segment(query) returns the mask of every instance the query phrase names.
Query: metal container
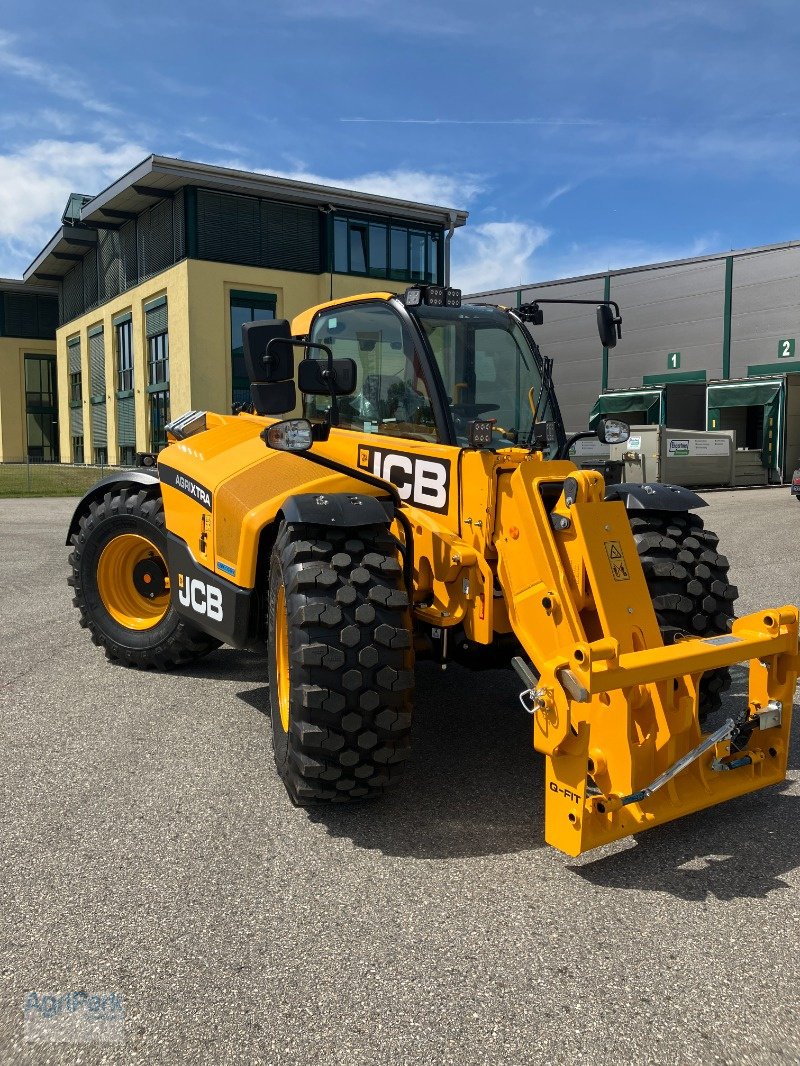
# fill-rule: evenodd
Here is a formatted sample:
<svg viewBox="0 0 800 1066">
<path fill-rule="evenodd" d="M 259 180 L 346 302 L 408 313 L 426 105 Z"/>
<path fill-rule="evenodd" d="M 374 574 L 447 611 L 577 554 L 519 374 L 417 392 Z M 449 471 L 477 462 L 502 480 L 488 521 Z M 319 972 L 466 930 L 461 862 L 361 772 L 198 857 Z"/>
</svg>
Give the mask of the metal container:
<svg viewBox="0 0 800 1066">
<path fill-rule="evenodd" d="M 691 487 L 712 486 L 732 486 L 735 482 L 735 448 L 733 431 L 714 432 L 680 429 L 651 425 L 631 427 L 631 435 L 627 443 L 611 446 L 611 459 L 624 462 L 624 482 L 629 483 L 657 482 Z"/>
</svg>

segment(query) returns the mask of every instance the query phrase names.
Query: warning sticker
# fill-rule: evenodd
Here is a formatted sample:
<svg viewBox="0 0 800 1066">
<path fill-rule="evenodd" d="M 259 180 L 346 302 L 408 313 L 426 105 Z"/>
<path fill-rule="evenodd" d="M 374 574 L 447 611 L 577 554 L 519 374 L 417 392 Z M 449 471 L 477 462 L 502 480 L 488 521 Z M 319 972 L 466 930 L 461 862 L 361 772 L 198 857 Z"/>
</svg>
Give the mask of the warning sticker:
<svg viewBox="0 0 800 1066">
<path fill-rule="evenodd" d="M 613 577 L 617 581 L 626 581 L 630 579 L 622 550 L 619 542 L 615 541 L 605 541 L 604 546 L 610 565 Z"/>
</svg>

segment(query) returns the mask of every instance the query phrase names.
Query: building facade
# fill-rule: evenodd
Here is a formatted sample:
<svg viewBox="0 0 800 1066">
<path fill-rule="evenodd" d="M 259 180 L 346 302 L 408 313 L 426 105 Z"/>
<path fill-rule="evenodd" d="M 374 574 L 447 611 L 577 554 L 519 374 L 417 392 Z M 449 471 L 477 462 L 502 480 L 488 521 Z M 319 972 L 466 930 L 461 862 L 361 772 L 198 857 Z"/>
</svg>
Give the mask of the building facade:
<svg viewBox="0 0 800 1066">
<path fill-rule="evenodd" d="M 330 298 L 377 290 L 400 292 L 412 282 L 444 282 L 448 273 L 450 237 L 467 220 L 465 212 L 152 155 L 97 196 L 71 195 L 58 231 L 25 272 L 25 291 L 44 283 L 58 294 L 58 326 L 56 334 L 60 456 L 64 461 L 131 464 L 137 451 L 157 451 L 164 443 L 164 427 L 170 418 L 192 408 L 227 410 L 250 397 L 241 348 L 241 324 L 265 317 L 291 318 L 306 308 Z"/>
<path fill-rule="evenodd" d="M 0 462 L 39 461 L 57 461 L 59 457 L 58 404 L 56 361 L 56 332 L 58 321 L 58 300 L 56 287 L 44 284 L 25 286 L 20 280 L 0 279 Z"/>
<path fill-rule="evenodd" d="M 608 389 L 634 389 L 667 383 L 724 381 L 788 373 L 800 367 L 800 242 L 775 245 L 475 294 L 468 298 L 479 303 L 499 303 L 510 307 L 542 297 L 564 297 L 594 300 L 610 298 L 619 302 L 623 319 L 623 338 L 613 350 L 604 350 L 598 340 L 592 307 L 543 305 L 544 324 L 532 329 L 544 352 L 555 358 L 554 376 L 566 424 L 571 430 L 584 428 L 600 393 Z"/>
</svg>

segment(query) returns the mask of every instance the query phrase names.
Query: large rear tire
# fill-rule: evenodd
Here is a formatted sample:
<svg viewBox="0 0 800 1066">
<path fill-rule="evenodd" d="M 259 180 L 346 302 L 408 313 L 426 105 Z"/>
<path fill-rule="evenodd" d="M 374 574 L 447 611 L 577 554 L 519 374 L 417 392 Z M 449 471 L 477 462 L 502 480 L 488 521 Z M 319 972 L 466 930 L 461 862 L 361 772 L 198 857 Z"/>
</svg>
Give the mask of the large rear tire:
<svg viewBox="0 0 800 1066">
<path fill-rule="evenodd" d="M 338 529 L 285 522 L 280 527 L 271 558 L 268 607 L 270 703 L 276 766 L 291 799 L 298 806 L 320 801 L 345 801 L 376 797 L 396 782 L 409 755 L 413 684 L 413 647 L 410 611 L 395 542 L 387 528 Z"/>
<path fill-rule="evenodd" d="M 73 551 L 68 559 L 73 571 L 67 582 L 74 590 L 73 604 L 81 613 L 80 625 L 89 629 L 92 641 L 105 649 L 107 657 L 130 667 L 165 670 L 191 662 L 219 646 L 220 642 L 187 623 L 172 607 L 166 557 L 167 551 L 163 505 L 160 495 L 123 488 L 105 493 L 101 501 L 92 501 L 80 520 L 78 532 L 72 536 Z"/>
<path fill-rule="evenodd" d="M 629 515 L 639 555 L 665 644 L 671 644 L 682 635 L 705 637 L 729 633 L 738 591 L 728 580 L 729 561 L 717 551 L 719 539 L 715 533 L 705 529 L 701 518 L 694 513 L 649 512 Z M 726 668 L 707 672 L 701 679 L 699 717 L 702 722 L 721 706 L 723 692 L 730 686 L 730 672 Z"/>
</svg>

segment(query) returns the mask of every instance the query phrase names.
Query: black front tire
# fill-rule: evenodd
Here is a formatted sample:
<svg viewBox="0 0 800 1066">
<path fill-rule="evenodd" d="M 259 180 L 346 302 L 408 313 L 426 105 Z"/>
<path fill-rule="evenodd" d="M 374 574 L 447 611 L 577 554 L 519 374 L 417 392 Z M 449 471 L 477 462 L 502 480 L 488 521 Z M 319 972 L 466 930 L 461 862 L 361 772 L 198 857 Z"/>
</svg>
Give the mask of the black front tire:
<svg viewBox="0 0 800 1066">
<path fill-rule="evenodd" d="M 709 637 L 730 632 L 738 589 L 730 583 L 728 576 L 729 560 L 717 551 L 719 539 L 715 533 L 705 529 L 701 518 L 694 513 L 644 512 L 629 515 L 638 552 L 664 641 L 668 645 L 683 635 Z M 723 668 L 703 674 L 700 689 L 699 717 L 702 722 L 721 707 L 723 693 L 730 686 L 729 668 Z"/>
<path fill-rule="evenodd" d="M 414 674 L 411 616 L 395 542 L 387 528 L 338 529 L 285 522 L 280 527 L 271 558 L 269 594 L 269 680 L 274 753 L 277 769 L 294 804 L 307 805 L 319 801 L 346 801 L 377 797 L 396 782 L 409 755 Z M 288 730 L 280 708 L 280 691 L 288 695 Z M 279 682 L 280 663 L 288 664 L 288 677 Z M 283 652 L 278 646 L 282 633 L 287 643 Z"/>
<path fill-rule="evenodd" d="M 124 488 L 104 494 L 103 500 L 91 502 L 80 520 L 78 531 L 72 538 L 73 551 L 68 559 L 73 571 L 67 582 L 74 590 L 73 605 L 80 611 L 80 625 L 89 630 L 93 643 L 104 648 L 109 659 L 134 668 L 165 670 L 184 665 L 201 657 L 219 646 L 220 642 L 187 623 L 168 601 L 162 618 L 149 628 L 139 629 L 121 624 L 109 611 L 98 583 L 98 565 L 104 550 L 117 539 L 131 535 L 141 538 L 152 546 L 154 560 L 159 558 L 164 571 L 167 550 L 163 504 L 160 495 Z"/>
</svg>

